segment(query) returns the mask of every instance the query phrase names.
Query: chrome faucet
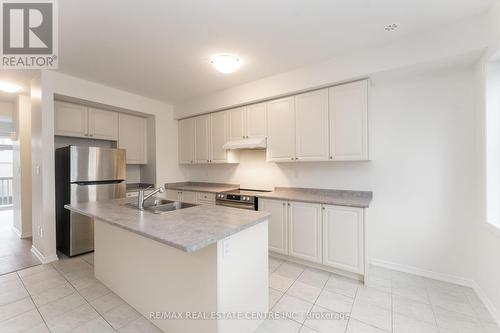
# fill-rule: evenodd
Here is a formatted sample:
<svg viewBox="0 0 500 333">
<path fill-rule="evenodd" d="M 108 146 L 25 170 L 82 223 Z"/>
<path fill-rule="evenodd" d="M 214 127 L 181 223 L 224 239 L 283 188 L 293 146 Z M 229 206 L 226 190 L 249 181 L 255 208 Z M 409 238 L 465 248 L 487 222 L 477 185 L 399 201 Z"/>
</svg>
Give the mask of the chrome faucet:
<svg viewBox="0 0 500 333">
<path fill-rule="evenodd" d="M 141 190 L 139 190 L 138 195 L 138 202 L 137 206 L 139 210 L 143 211 L 144 209 L 144 202 L 151 197 L 157 194 L 158 193 L 164 193 L 165 190 L 164 187 L 160 187 L 155 190 L 149 194 L 147 195 L 145 195 L 145 191 L 152 187 L 153 186 L 150 186 L 145 189 Z"/>
</svg>

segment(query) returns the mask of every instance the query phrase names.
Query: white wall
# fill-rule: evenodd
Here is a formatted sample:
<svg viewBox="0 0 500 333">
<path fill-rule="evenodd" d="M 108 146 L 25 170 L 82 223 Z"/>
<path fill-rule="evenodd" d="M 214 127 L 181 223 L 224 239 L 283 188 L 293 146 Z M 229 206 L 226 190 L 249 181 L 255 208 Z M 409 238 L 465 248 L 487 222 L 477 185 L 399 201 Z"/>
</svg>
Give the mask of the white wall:
<svg viewBox="0 0 500 333">
<path fill-rule="evenodd" d="M 173 111 L 170 105 L 154 100 L 92 82 L 73 77 L 52 71 L 41 71 L 41 80 L 32 82 L 33 128 L 33 165 L 35 171 L 37 164 L 41 166 L 43 177 L 43 183 L 39 177 L 34 177 L 33 186 L 33 194 L 38 196 L 37 203 L 33 202 L 33 215 L 41 217 L 46 236 L 37 249 L 52 261 L 55 254 L 55 232 L 53 228 L 55 224 L 54 181 L 54 115 L 53 106 L 54 94 L 62 95 L 143 113 L 154 116 L 156 120 L 155 124 L 156 142 L 156 179 L 158 186 L 164 183 L 186 180 L 177 163 L 177 123 L 173 118 Z M 43 198 L 43 204 L 39 204 L 39 198 Z"/>
<path fill-rule="evenodd" d="M 386 75 L 375 78 L 371 87 L 370 106 L 370 124 L 372 155 L 372 162 L 266 163 L 264 152 L 242 151 L 240 166 L 187 166 L 191 180 L 239 183 L 246 187 L 287 186 L 312 187 L 374 191 L 374 200 L 369 210 L 370 252 L 374 260 L 418 268 L 461 279 L 473 279 L 472 269 L 473 237 L 470 233 L 473 218 L 474 186 L 474 132 L 470 125 L 474 122 L 474 73 L 471 65 L 429 72 L 398 75 Z"/>
</svg>

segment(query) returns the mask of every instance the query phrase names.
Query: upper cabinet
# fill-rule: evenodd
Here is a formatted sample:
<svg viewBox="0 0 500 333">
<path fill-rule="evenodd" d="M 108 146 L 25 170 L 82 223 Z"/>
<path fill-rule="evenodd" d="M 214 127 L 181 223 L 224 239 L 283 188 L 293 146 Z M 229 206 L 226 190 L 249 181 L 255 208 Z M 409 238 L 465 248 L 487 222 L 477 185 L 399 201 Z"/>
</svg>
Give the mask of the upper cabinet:
<svg viewBox="0 0 500 333">
<path fill-rule="evenodd" d="M 329 105 L 330 133 L 330 159 L 351 161 L 360 160 L 368 160 L 368 81 L 365 80 L 336 86 L 329 89 L 330 106 Z"/>
<path fill-rule="evenodd" d="M 295 96 L 295 160 L 310 161 L 322 161 L 328 159 L 329 136 L 328 129 L 328 89 L 323 89 L 302 94 Z"/>
<path fill-rule="evenodd" d="M 227 111 L 229 119 L 229 141 L 240 140 L 251 138 L 261 138 L 267 136 L 267 103 L 260 103 L 258 104 L 250 105 L 245 107 L 241 107 L 233 109 Z"/>
<path fill-rule="evenodd" d="M 270 162 L 333 161 L 369 161 L 368 126 L 368 79 L 354 82 L 308 92 L 292 96 L 200 116 L 179 121 L 179 159 L 181 164 L 202 163 L 228 163 L 235 152 L 223 149 L 220 143 L 253 138 L 267 138 L 266 160 Z"/>
<path fill-rule="evenodd" d="M 179 163 L 184 164 L 237 163 L 239 156 L 237 152 L 224 149 L 223 146 L 228 141 L 229 131 L 229 111 L 222 111 L 205 115 L 179 120 Z"/>
<path fill-rule="evenodd" d="M 58 101 L 54 101 L 54 117 L 55 135 L 75 137 L 79 137 L 97 139 L 116 141 L 118 140 L 118 113 L 116 112 L 87 107 L 82 105 Z"/>
<path fill-rule="evenodd" d="M 145 118 L 122 113 L 119 113 L 119 130 L 118 147 L 126 150 L 126 154 L 127 164 L 147 164 L 147 150 L 146 137 L 147 123 Z"/>
<path fill-rule="evenodd" d="M 295 115 L 294 98 L 290 97 L 268 102 L 267 109 L 268 129 L 267 160 L 277 162 L 294 160 L 295 156 Z"/>
<path fill-rule="evenodd" d="M 179 154 L 179 164 L 191 164 L 195 163 L 194 153 L 195 147 L 194 136 L 195 138 L 194 118 L 187 118 L 179 121 L 179 136 L 178 134 L 179 142 L 178 152 Z"/>
</svg>

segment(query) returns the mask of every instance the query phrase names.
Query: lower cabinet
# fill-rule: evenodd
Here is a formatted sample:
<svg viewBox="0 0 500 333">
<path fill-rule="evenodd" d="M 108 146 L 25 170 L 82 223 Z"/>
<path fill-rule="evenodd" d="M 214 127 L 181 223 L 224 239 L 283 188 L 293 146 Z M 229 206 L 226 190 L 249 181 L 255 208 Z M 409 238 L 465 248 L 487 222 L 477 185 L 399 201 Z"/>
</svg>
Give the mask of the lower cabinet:
<svg viewBox="0 0 500 333">
<path fill-rule="evenodd" d="M 279 200 L 259 199 L 259 210 L 271 213 L 269 220 L 269 250 L 276 253 L 282 254 L 350 272 L 363 275 L 365 264 L 365 252 L 364 209 L 362 208 L 287 201 Z"/>
<path fill-rule="evenodd" d="M 286 201 L 259 199 L 259 210 L 271 213 L 268 223 L 268 237 L 269 249 L 277 253 L 288 254 L 288 216 L 287 218 L 288 207 Z"/>
<path fill-rule="evenodd" d="M 215 194 L 213 193 L 198 192 L 188 191 L 183 191 L 172 189 L 166 191 L 165 198 L 169 200 L 176 201 L 180 201 L 193 204 L 215 204 Z"/>
<path fill-rule="evenodd" d="M 299 258 L 318 263 L 322 263 L 321 210 L 321 205 L 319 204 L 304 203 L 300 202 L 288 202 L 289 212 L 289 255 Z"/>
<path fill-rule="evenodd" d="M 323 264 L 329 266 L 359 274 L 364 274 L 364 210 L 361 208 L 323 205 Z"/>
</svg>

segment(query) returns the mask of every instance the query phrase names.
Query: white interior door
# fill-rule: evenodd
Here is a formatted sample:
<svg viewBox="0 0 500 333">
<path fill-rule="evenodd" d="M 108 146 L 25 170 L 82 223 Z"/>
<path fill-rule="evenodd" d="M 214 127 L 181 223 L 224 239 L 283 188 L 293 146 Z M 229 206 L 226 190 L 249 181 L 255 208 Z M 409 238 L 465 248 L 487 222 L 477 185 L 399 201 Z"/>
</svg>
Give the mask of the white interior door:
<svg viewBox="0 0 500 333">
<path fill-rule="evenodd" d="M 368 81 L 364 80 L 336 86 L 329 89 L 330 147 L 330 157 L 334 160 L 368 160 Z"/>
<path fill-rule="evenodd" d="M 276 162 L 285 161 L 293 161 L 295 157 L 295 123 L 294 100 L 293 96 L 268 102 L 267 108 L 268 126 L 267 160 Z"/>
<path fill-rule="evenodd" d="M 271 213 L 268 224 L 268 236 L 269 250 L 272 251 L 283 254 L 288 254 L 288 228 L 287 205 L 286 201 L 276 200 L 259 199 L 259 210 Z"/>
<path fill-rule="evenodd" d="M 289 242 L 289 255 L 314 262 L 320 263 L 322 262 L 321 215 L 321 205 L 319 204 L 296 202 L 289 202 L 289 233 L 290 237 Z"/>
<path fill-rule="evenodd" d="M 323 264 L 329 266 L 356 273 L 364 274 L 364 212 L 362 208 L 324 205 L 323 214 Z"/>
<path fill-rule="evenodd" d="M 321 161 L 328 160 L 328 155 L 329 151 L 328 147 L 329 143 L 328 128 L 328 89 L 323 89 L 302 94 L 295 96 L 295 147 L 296 152 L 295 155 L 297 160 L 315 161 Z"/>
</svg>

